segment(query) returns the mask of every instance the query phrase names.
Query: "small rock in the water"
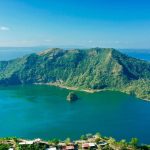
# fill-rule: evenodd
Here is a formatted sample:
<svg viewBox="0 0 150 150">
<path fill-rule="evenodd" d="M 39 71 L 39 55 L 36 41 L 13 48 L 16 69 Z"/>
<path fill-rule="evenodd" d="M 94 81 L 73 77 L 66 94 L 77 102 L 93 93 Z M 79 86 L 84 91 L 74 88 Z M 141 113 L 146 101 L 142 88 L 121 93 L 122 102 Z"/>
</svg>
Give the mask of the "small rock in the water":
<svg viewBox="0 0 150 150">
<path fill-rule="evenodd" d="M 70 92 L 67 97 L 67 100 L 70 101 L 74 101 L 78 99 L 78 97 L 74 92 Z"/>
</svg>

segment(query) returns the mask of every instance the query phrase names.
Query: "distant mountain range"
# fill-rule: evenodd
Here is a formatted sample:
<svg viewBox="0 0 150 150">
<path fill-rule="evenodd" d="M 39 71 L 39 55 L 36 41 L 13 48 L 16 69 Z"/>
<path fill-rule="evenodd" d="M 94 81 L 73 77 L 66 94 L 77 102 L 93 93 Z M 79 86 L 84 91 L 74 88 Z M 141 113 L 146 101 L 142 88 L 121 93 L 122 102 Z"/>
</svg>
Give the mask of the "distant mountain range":
<svg viewBox="0 0 150 150">
<path fill-rule="evenodd" d="M 150 62 L 148 62 L 130 57 L 117 51 L 114 49 L 100 48 L 84 49 L 62 50 L 64 49 L 52 48 L 54 49 L 49 49 L 42 52 L 24 56 L 24 57 L 7 61 L 0 61 L 0 85 L 28 84 L 51 84 L 70 88 L 74 88 L 80 90 L 94 91 L 105 90 L 115 90 L 134 95 L 141 99 L 150 100 Z"/>
</svg>

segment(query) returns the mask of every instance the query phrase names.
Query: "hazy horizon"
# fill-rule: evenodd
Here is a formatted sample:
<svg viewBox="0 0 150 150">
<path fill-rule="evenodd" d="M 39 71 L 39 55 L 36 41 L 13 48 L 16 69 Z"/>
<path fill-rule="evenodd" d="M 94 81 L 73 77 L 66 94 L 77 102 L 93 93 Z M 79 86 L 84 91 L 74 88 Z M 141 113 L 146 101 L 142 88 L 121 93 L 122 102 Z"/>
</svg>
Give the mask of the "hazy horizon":
<svg viewBox="0 0 150 150">
<path fill-rule="evenodd" d="M 101 48 L 113 48 L 119 50 L 150 50 L 150 48 L 143 48 L 145 47 L 141 48 L 135 48 L 137 47 L 133 48 L 129 48 L 121 47 L 123 48 L 117 47 L 119 48 L 111 47 L 102 47 L 98 46 L 92 47 L 88 46 L 90 47 L 82 46 L 80 46 L 76 45 L 78 46 L 74 45 L 75 46 L 67 45 L 63 45 L 49 46 L 45 45 L 41 46 L 36 45 L 38 46 L 0 46 L 0 48 L 46 48 L 46 49 L 49 48 L 55 48 L 70 49 L 80 49 L 84 48 L 82 49 L 87 48 L 87 49 L 94 48 L 98 48 L 96 47 Z M 1 50 L 3 49 L 0 49 Z"/>
</svg>

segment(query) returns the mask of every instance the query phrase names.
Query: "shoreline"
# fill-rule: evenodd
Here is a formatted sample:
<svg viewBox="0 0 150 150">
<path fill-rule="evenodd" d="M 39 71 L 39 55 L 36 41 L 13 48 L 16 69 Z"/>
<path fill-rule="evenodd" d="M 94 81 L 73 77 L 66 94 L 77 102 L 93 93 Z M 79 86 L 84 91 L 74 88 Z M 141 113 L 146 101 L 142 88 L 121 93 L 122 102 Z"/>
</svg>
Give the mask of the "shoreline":
<svg viewBox="0 0 150 150">
<path fill-rule="evenodd" d="M 81 89 L 78 87 L 71 87 L 63 85 L 59 83 L 53 82 L 54 83 L 50 82 L 48 83 L 34 83 L 34 85 L 42 85 L 53 86 L 58 87 L 64 89 L 76 91 L 78 91 L 90 93 L 92 93 L 90 94 L 99 92 L 108 91 L 117 91 L 125 94 L 130 95 L 130 94 L 122 90 L 108 89 L 95 90 L 91 89 Z M 145 101 L 150 102 L 150 100 L 141 98 L 140 97 L 136 95 L 135 97 L 138 99 Z"/>
<path fill-rule="evenodd" d="M 53 86 L 65 89 L 76 91 L 81 91 L 89 93 L 94 93 L 104 91 L 106 91 L 106 89 L 102 90 L 98 90 L 88 89 L 81 89 L 77 87 L 70 87 L 54 82 L 56 83 L 52 83 L 48 82 L 50 83 L 33 83 L 36 85 L 44 85 Z"/>
</svg>

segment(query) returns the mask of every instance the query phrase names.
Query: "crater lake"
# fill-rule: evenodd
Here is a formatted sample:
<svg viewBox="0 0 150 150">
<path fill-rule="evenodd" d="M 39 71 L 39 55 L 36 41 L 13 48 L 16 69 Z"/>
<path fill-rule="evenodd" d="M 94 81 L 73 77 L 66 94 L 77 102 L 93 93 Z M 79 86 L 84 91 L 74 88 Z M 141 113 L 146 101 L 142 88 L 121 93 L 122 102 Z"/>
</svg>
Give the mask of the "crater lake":
<svg viewBox="0 0 150 150">
<path fill-rule="evenodd" d="M 83 92 L 76 92 L 79 98 L 80 99 L 72 103 L 71 103 L 66 100 L 69 90 L 63 89 L 57 87 L 37 85 L 29 86 L 18 86 L 0 87 L 0 113 L 1 117 L 0 122 L 0 137 L 8 137 L 13 136 L 25 138 L 30 139 L 37 138 L 48 139 L 57 138 L 64 139 L 67 137 L 74 139 L 79 138 L 82 134 L 99 132 L 105 136 L 112 136 L 119 140 L 121 139 L 125 139 L 129 140 L 131 137 L 135 137 L 139 138 L 141 143 L 150 143 L 150 137 L 149 139 L 150 131 L 149 129 L 150 125 L 150 103 L 119 92 L 108 92 L 110 91 L 96 93 L 92 94 Z"/>
</svg>

